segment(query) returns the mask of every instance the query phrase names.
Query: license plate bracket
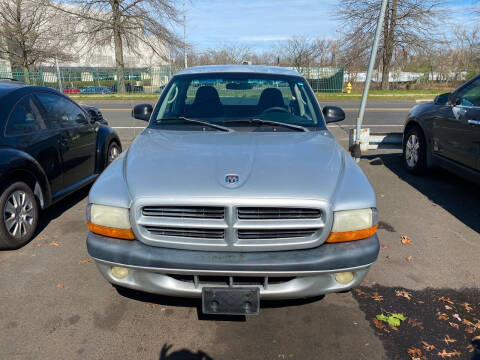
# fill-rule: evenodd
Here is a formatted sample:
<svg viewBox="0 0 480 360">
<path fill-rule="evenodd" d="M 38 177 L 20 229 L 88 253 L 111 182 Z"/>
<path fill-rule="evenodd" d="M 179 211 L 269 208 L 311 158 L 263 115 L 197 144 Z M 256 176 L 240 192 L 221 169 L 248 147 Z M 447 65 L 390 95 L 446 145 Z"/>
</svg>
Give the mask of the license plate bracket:
<svg viewBox="0 0 480 360">
<path fill-rule="evenodd" d="M 216 287 L 204 287 L 202 290 L 202 312 L 205 314 L 232 315 L 258 315 L 260 308 L 260 303 L 259 288 L 253 287 L 236 288 Z"/>
</svg>

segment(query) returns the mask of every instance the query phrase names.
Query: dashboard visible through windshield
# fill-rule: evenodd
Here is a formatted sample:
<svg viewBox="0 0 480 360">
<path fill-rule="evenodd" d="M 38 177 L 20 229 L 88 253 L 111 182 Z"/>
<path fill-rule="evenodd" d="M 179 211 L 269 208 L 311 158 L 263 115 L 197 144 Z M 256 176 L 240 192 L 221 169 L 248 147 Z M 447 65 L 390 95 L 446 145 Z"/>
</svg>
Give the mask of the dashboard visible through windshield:
<svg viewBox="0 0 480 360">
<path fill-rule="evenodd" d="M 199 74 L 175 77 L 164 91 L 154 114 L 151 126 L 166 128 L 179 129 L 183 127 L 194 128 L 200 126 L 206 122 L 231 128 L 244 128 L 259 127 L 276 128 L 281 127 L 283 131 L 294 131 L 303 128 L 319 128 L 324 129 L 324 123 L 313 93 L 304 79 L 300 77 L 259 74 Z M 208 130 L 219 130 L 211 126 Z M 283 124 L 296 126 L 282 126 Z"/>
</svg>

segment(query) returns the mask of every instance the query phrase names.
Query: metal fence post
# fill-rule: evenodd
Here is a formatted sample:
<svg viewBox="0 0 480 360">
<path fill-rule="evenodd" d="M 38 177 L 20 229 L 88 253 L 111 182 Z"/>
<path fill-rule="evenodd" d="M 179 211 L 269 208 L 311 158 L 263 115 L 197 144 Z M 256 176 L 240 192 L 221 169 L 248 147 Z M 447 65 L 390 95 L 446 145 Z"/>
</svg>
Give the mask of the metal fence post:
<svg viewBox="0 0 480 360">
<path fill-rule="evenodd" d="M 59 59 L 55 58 L 56 69 L 57 75 L 57 79 L 59 87 L 59 91 L 62 92 L 63 90 L 62 85 L 61 74 L 59 69 L 58 60 Z"/>
<path fill-rule="evenodd" d="M 386 8 L 388 0 L 382 0 L 381 8 L 380 13 L 378 19 L 374 40 L 371 52 L 367 74 L 364 88 L 359 112 L 356 125 L 356 134 L 355 141 L 354 145 L 350 149 L 352 155 L 358 163 L 361 155 L 360 144 L 360 134 L 364 116 L 370 85 L 378 47 L 380 36 L 384 21 Z"/>
</svg>

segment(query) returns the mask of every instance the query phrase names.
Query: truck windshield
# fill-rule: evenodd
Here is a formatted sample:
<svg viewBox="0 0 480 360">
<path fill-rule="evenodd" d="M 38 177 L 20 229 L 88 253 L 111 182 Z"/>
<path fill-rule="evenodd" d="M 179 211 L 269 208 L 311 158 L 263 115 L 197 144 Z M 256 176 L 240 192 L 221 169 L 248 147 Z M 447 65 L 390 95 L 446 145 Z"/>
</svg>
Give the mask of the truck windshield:
<svg viewBox="0 0 480 360">
<path fill-rule="evenodd" d="M 241 121 L 240 120 L 256 119 L 270 121 L 273 127 L 273 122 L 317 128 L 324 128 L 324 123 L 313 93 L 304 79 L 300 77 L 275 75 L 237 74 L 203 74 L 201 75 L 183 75 L 174 78 L 164 91 L 156 108 L 151 125 L 168 127 L 174 125 L 176 129 L 181 124 L 192 127 L 192 123 L 183 122 L 176 124 L 172 122 L 172 118 L 182 118 L 196 119 L 230 127 L 251 127 L 261 122 Z M 295 131 L 294 127 L 283 127 L 283 131 Z"/>
</svg>

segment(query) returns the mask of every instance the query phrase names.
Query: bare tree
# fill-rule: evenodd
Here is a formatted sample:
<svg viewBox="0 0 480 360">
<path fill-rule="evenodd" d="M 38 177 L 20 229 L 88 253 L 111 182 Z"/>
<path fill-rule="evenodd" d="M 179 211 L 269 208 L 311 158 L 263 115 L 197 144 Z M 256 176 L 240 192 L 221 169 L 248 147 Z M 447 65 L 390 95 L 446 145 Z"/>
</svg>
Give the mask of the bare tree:
<svg viewBox="0 0 480 360">
<path fill-rule="evenodd" d="M 85 46 L 92 48 L 113 44 L 118 81 L 118 92 L 125 92 L 125 75 L 124 47 L 140 56 L 140 48 L 145 46 L 151 50 L 158 56 L 166 60 L 168 59 L 167 46 L 177 47 L 182 45 L 170 26 L 180 22 L 175 0 L 70 0 L 63 4 L 54 4 L 55 8 L 75 17 L 81 22 L 77 34 L 85 36 Z"/>
<path fill-rule="evenodd" d="M 295 36 L 277 45 L 277 50 L 280 57 L 280 63 L 286 65 L 294 67 L 298 69 L 315 65 L 326 66 L 336 65 L 337 60 L 338 42 L 330 39 L 311 39 L 304 37 Z"/>
<path fill-rule="evenodd" d="M 452 51 L 454 56 L 454 62 L 456 65 L 457 71 L 466 71 L 470 74 L 475 74 L 479 72 L 480 68 L 480 28 L 476 26 L 470 29 L 462 27 L 455 28 L 453 32 L 456 46 Z"/>
<path fill-rule="evenodd" d="M 435 29 L 443 0 L 432 0 L 428 1 L 418 0 L 388 0 L 388 5 L 386 9 L 382 38 L 382 45 L 379 50 L 381 55 L 382 65 L 382 89 L 389 89 L 388 75 L 391 69 L 392 61 L 396 50 L 401 50 L 405 52 L 420 51 L 428 47 L 429 43 L 435 38 Z M 336 16 L 341 23 L 340 27 L 344 34 L 344 43 L 346 47 L 360 44 L 362 54 L 370 48 L 382 1 L 376 0 L 338 0 Z"/>
<path fill-rule="evenodd" d="M 64 59 L 68 59 L 69 55 L 63 50 L 65 45 L 65 34 L 58 21 L 57 12 L 48 7 L 48 0 L 0 0 L 0 55 L 5 58 L 9 59 L 13 68 L 21 68 L 24 73 L 24 81 L 29 83 L 29 73 L 31 68 L 35 65 L 55 58 Z"/>
</svg>

